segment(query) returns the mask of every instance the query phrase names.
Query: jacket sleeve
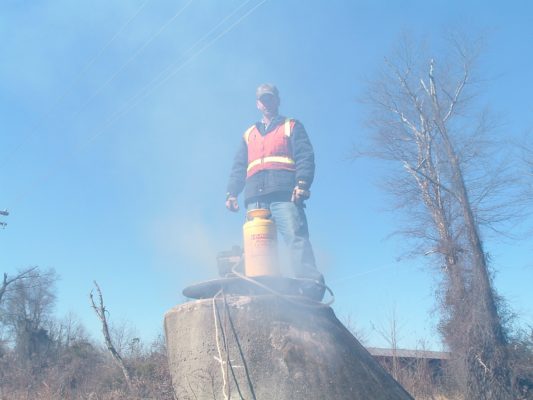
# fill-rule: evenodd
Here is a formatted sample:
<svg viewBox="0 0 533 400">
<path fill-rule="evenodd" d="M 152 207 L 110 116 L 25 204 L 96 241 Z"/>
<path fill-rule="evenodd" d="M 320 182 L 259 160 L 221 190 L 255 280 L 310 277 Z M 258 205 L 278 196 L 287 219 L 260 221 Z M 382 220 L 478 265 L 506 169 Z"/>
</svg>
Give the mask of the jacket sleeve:
<svg viewBox="0 0 533 400">
<path fill-rule="evenodd" d="M 248 162 L 248 151 L 246 142 L 241 138 L 241 143 L 239 148 L 234 158 L 233 165 L 231 170 L 227 187 L 227 193 L 236 196 L 243 190 L 245 183 L 247 166 Z"/>
<path fill-rule="evenodd" d="M 307 182 L 311 187 L 314 177 L 315 168 L 314 151 L 306 131 L 303 125 L 298 121 L 296 121 L 291 135 L 296 171 L 296 181 L 303 180 Z"/>
</svg>

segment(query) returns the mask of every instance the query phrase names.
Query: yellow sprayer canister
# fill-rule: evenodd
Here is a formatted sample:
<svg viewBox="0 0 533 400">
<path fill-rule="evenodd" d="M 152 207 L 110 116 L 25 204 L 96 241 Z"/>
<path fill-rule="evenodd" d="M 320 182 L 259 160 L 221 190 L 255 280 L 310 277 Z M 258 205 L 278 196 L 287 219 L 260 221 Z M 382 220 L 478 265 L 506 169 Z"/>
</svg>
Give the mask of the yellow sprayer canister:
<svg viewBox="0 0 533 400">
<path fill-rule="evenodd" d="M 247 221 L 243 227 L 244 242 L 245 272 L 245 276 L 276 276 L 280 275 L 278 260 L 277 245 L 277 232 L 274 222 L 269 218 L 271 214 L 269 209 L 255 209 L 247 212 Z"/>
</svg>

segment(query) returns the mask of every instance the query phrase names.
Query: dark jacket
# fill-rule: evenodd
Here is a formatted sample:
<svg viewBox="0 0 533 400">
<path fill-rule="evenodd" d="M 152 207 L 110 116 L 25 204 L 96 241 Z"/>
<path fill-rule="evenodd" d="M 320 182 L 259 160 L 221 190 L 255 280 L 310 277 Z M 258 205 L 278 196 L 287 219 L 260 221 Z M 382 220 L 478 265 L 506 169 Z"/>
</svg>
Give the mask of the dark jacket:
<svg viewBox="0 0 533 400">
<path fill-rule="evenodd" d="M 248 147 L 243 137 L 241 143 L 234 160 L 227 188 L 227 194 L 237 196 L 245 188 L 245 204 L 255 201 L 260 201 L 266 198 L 278 201 L 289 201 L 296 183 L 301 180 L 306 181 L 310 186 L 313 180 L 315 167 L 314 158 L 314 151 L 304 127 L 300 122 L 296 121 L 292 131 L 290 139 L 296 171 L 276 170 L 263 170 L 246 179 L 246 173 L 248 162 Z M 266 135 L 286 119 L 282 116 L 278 116 L 272 122 L 266 131 L 263 123 L 259 122 L 255 124 L 261 134 Z"/>
</svg>

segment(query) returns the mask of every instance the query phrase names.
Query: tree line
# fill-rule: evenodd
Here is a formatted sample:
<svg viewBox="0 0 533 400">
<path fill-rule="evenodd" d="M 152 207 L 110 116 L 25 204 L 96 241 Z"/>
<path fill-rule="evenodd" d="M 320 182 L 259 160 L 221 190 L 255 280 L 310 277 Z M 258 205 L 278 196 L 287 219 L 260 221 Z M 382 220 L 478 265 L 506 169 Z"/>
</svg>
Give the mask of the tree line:
<svg viewBox="0 0 533 400">
<path fill-rule="evenodd" d="M 436 296 L 440 315 L 439 332 L 451 357 L 449 361 L 449 383 L 458 398 L 488 400 L 532 398 L 531 368 L 524 361 L 531 362 L 531 333 L 513 332 L 511 328 L 511 313 L 494 286 L 489 252 L 484 240 L 490 234 L 513 234 L 517 221 L 531 215 L 531 150 L 505 139 L 509 136 L 491 115 L 478 97 L 486 82 L 478 77 L 482 42 L 451 34 L 439 51 L 405 36 L 394 54 L 385 60 L 384 68 L 369 84 L 363 102 L 367 112 L 371 144 L 368 150 L 358 148 L 354 157 L 368 156 L 387 163 L 390 167 L 385 186 L 395 205 L 394 211 L 406 217 L 398 233 L 410 239 L 410 255 L 426 257 L 428 266 L 440 280 Z"/>
<path fill-rule="evenodd" d="M 53 315 L 56 296 L 55 284 L 58 278 L 54 271 L 35 267 L 22 270 L 12 276 L 5 273 L 0 288 L 0 400 L 55 400 L 59 399 L 82 400 L 154 399 L 169 400 L 175 399 L 168 368 L 165 343 L 162 335 L 149 344 L 130 334 L 125 326 L 107 326 L 110 342 L 103 345 L 90 338 L 84 326 L 72 315 L 59 319 Z M 122 365 L 118 364 L 109 349 L 109 344 L 121 356 Z"/>
</svg>

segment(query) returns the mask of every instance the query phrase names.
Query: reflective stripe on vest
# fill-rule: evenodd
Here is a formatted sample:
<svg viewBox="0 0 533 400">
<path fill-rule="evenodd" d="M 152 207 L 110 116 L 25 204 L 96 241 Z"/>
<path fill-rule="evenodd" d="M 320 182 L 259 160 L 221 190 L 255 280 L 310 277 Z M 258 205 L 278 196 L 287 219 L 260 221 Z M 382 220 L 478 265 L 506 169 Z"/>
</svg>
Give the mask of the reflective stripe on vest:
<svg viewBox="0 0 533 400">
<path fill-rule="evenodd" d="M 248 172 L 253 168 L 261 164 L 268 163 L 278 163 L 282 164 L 293 165 L 295 164 L 294 160 L 288 157 L 276 156 L 268 156 L 263 158 L 254 160 L 248 164 L 247 172 Z"/>
<path fill-rule="evenodd" d="M 291 135 L 295 120 L 286 117 L 284 122 L 279 125 L 266 135 L 262 136 L 255 124 L 245 131 L 243 138 L 248 146 L 248 157 L 247 178 L 262 170 L 269 169 L 273 169 L 295 171 L 295 163 L 292 157 L 292 151 L 289 139 Z"/>
</svg>

